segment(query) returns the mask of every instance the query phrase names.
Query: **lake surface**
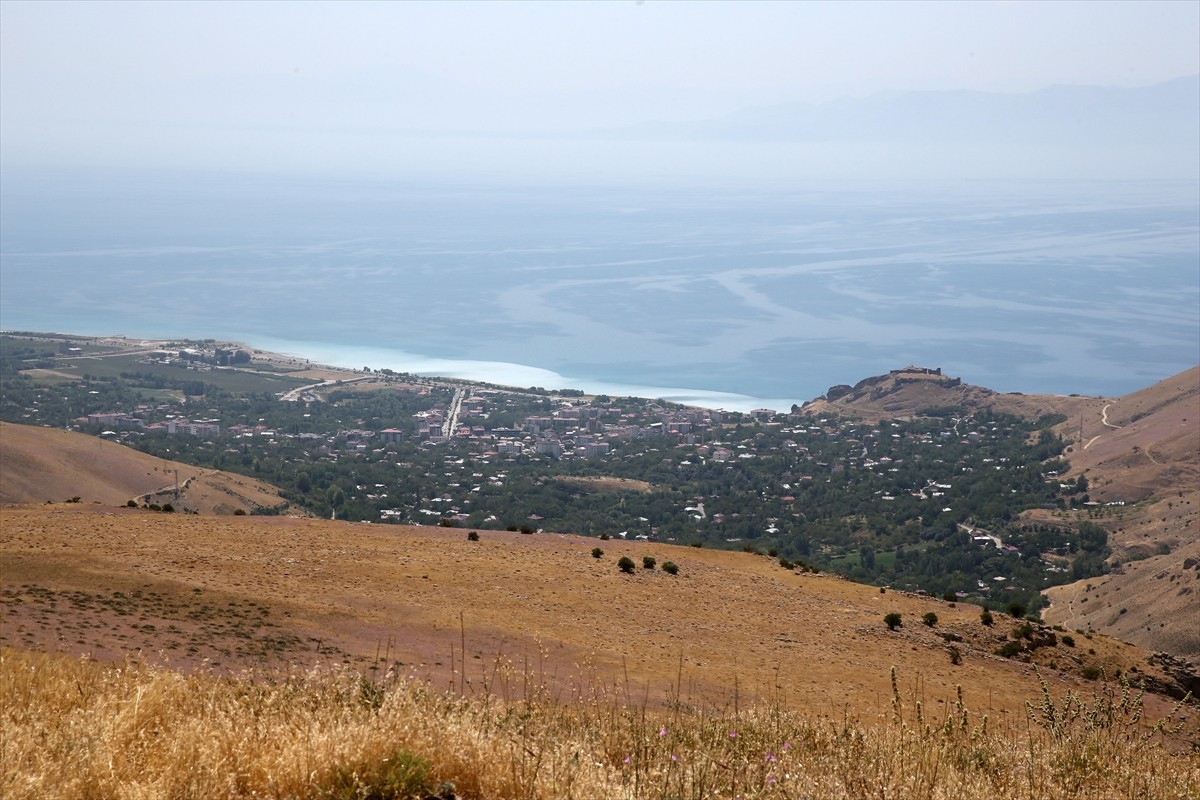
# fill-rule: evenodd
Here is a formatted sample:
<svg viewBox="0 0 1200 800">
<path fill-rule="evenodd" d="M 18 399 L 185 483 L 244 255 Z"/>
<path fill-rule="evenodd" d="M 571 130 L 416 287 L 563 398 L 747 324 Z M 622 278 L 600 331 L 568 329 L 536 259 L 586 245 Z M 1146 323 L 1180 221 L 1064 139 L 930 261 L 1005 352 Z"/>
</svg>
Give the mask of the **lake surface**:
<svg viewBox="0 0 1200 800">
<path fill-rule="evenodd" d="M 768 187 L 652 188 L 480 185 L 226 175 L 9 172 L 3 180 L 0 225 L 0 323 L 4 328 L 153 337 L 230 338 L 331 363 L 465 376 L 515 385 L 653 395 L 727 408 L 784 407 L 820 396 L 827 388 L 910 364 L 934 367 L 999 391 L 1119 395 L 1142 387 L 1200 362 L 1200 189 L 1194 182 L 1088 183 L 801 184 Z"/>
</svg>

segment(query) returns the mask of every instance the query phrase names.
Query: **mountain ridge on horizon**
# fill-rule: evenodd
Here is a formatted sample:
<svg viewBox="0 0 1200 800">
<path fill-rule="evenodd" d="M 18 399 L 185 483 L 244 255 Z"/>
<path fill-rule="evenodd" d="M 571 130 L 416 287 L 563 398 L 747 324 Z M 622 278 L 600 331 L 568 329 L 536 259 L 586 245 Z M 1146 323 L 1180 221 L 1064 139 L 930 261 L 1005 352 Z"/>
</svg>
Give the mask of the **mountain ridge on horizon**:
<svg viewBox="0 0 1200 800">
<path fill-rule="evenodd" d="M 650 121 L 597 132 L 613 138 L 748 141 L 870 142 L 875 141 L 958 141 L 971 134 L 978 141 L 1042 140 L 1049 135 L 1053 141 L 1065 133 L 1088 133 L 1099 142 L 1143 142 L 1146 135 L 1156 136 L 1159 143 L 1194 143 L 1200 127 L 1200 72 L 1144 86 L 1125 87 L 1059 83 L 1028 92 L 1003 92 L 968 89 L 922 90 L 883 89 L 860 97 L 848 96 L 822 102 L 796 101 L 750 106 L 725 114 L 680 122 Z M 957 131 L 946 123 L 963 123 Z M 887 121 L 886 129 L 870 125 Z"/>
</svg>

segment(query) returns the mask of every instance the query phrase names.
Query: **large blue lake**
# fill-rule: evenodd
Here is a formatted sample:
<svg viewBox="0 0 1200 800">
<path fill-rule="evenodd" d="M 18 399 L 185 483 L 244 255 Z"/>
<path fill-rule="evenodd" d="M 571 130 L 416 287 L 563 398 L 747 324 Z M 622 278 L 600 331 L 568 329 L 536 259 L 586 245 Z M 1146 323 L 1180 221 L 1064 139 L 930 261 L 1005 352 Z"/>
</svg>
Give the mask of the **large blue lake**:
<svg viewBox="0 0 1200 800">
<path fill-rule="evenodd" d="M 932 366 L 996 390 L 1116 395 L 1139 388 L 1200 362 L 1200 190 L 1195 183 L 965 183 L 886 185 L 816 183 L 769 187 L 645 188 L 432 184 L 397 180 L 288 178 L 236 175 L 71 173 L 10 174 L 4 177 L 0 223 L 0 323 L 4 328 L 155 337 L 231 338 L 332 363 L 468 376 L 503 383 L 663 396 L 727 408 L 783 407 L 817 397 L 828 388 L 909 364 Z"/>
</svg>

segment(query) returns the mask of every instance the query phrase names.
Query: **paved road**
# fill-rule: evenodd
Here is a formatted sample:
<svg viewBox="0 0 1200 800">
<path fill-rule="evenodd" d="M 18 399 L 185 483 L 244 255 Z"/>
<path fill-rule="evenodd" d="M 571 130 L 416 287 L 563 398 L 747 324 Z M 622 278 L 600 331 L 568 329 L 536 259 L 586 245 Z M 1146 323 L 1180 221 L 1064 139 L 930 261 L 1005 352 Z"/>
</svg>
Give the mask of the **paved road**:
<svg viewBox="0 0 1200 800">
<path fill-rule="evenodd" d="M 288 391 L 280 396 L 280 400 L 292 402 L 299 400 L 302 395 L 309 392 L 323 388 L 327 388 L 342 385 L 347 385 L 367 381 L 374 380 L 374 376 L 365 376 L 356 378 L 328 380 L 304 386 Z"/>
<path fill-rule="evenodd" d="M 443 437 L 449 439 L 457 428 L 457 424 L 462 402 L 465 396 L 466 392 L 465 388 L 459 387 L 455 391 L 443 428 Z"/>
</svg>

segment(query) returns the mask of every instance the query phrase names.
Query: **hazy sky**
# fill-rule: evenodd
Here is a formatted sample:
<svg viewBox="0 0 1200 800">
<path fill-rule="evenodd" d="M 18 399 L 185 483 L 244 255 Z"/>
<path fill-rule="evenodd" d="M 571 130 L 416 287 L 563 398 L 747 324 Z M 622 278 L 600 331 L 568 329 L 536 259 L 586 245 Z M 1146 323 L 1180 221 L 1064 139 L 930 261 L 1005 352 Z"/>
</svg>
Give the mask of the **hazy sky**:
<svg viewBox="0 0 1200 800">
<path fill-rule="evenodd" d="M 337 167 L 364 163 L 371 152 L 388 164 L 405 165 L 397 134 L 564 132 L 658 120 L 700 119 L 751 106 L 798 100 L 817 102 L 889 89 L 973 89 L 1021 93 L 1056 84 L 1145 85 L 1200 72 L 1200 2 L 1106 2 L 798 3 L 774 2 L 423 3 L 177 2 L 114 3 L 1 0 L 0 9 L 0 146 L 5 164 L 118 164 L 288 167 L 319 161 Z M 499 149 L 482 160 L 503 158 Z"/>
</svg>

